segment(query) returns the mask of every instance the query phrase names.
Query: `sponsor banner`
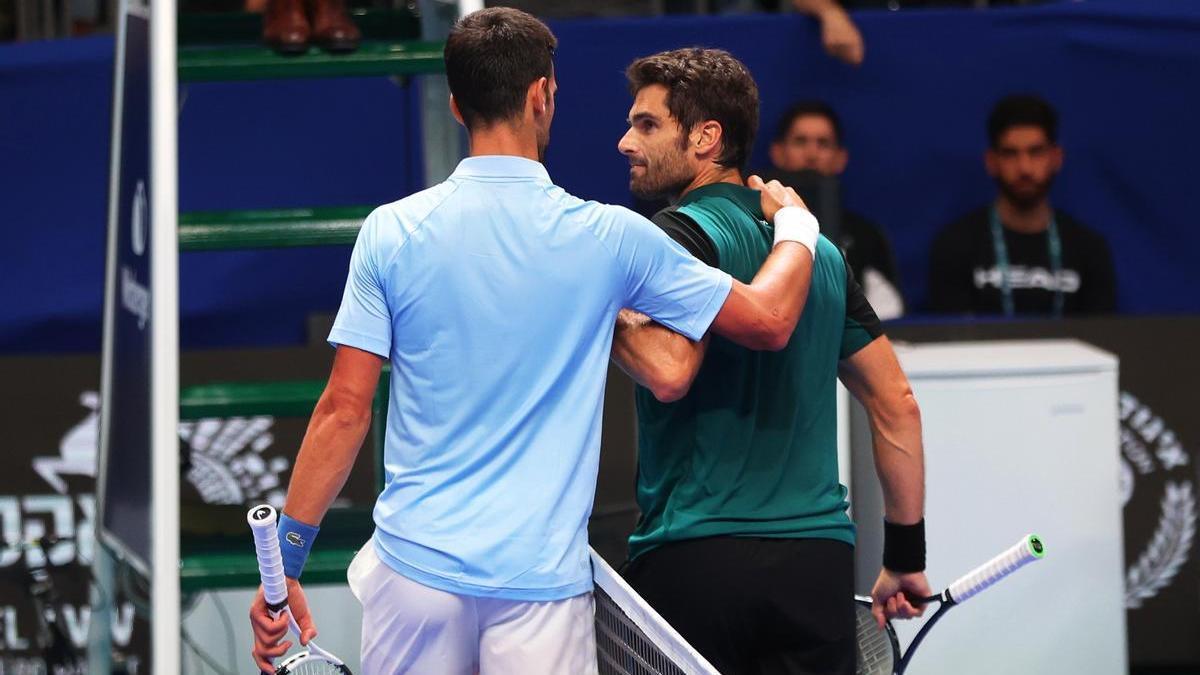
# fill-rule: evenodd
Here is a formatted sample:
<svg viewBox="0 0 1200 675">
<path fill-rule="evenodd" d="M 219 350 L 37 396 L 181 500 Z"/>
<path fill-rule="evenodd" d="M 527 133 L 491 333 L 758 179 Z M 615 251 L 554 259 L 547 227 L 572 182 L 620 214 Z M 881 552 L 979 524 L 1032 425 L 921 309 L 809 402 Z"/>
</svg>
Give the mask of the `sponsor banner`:
<svg viewBox="0 0 1200 675">
<path fill-rule="evenodd" d="M 105 302 L 106 328 L 109 332 L 107 384 L 114 404 L 109 411 L 105 433 L 108 452 L 108 481 L 100 495 L 109 502 L 99 524 L 111 542 L 146 575 L 150 567 L 150 516 L 151 454 L 150 430 L 151 406 L 151 300 L 150 139 L 150 78 L 149 15 L 142 1 L 122 4 L 123 40 L 118 45 L 121 68 L 116 80 L 114 114 L 120 116 L 112 143 L 114 180 L 110 203 L 107 298 Z"/>
<path fill-rule="evenodd" d="M 0 381 L 22 384 L 0 391 L 0 410 L 5 410 L 5 434 L 0 443 L 5 462 L 0 480 L 0 674 L 87 673 L 85 657 L 94 603 L 111 603 L 111 633 L 115 664 L 127 673 L 146 672 L 149 638 L 144 582 L 132 573 L 118 574 L 114 597 L 93 585 L 91 566 L 97 546 L 96 482 L 100 407 L 98 356 L 0 357 Z M 192 420 L 180 424 L 181 494 L 184 505 L 249 505 L 266 502 L 281 508 L 295 454 L 306 428 L 307 419 L 260 417 Z M 332 349 L 286 350 L 266 352 L 209 352 L 185 357 L 181 369 L 187 382 L 319 378 L 327 373 Z M 373 453 L 366 444 L 339 505 L 370 505 L 374 496 Z M 219 524 L 223 532 L 245 537 L 246 556 L 254 555 L 244 518 Z M 184 538 L 196 530 L 212 531 L 212 522 L 181 525 Z M 116 475 L 109 489 L 134 490 Z"/>
</svg>

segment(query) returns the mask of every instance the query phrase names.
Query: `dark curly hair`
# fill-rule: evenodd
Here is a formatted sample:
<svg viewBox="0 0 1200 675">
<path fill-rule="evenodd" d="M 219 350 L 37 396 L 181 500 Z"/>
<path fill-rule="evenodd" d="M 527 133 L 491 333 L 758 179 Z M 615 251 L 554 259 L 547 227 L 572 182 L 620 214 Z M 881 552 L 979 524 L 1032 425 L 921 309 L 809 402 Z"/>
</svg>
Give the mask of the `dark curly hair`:
<svg viewBox="0 0 1200 675">
<path fill-rule="evenodd" d="M 687 143 L 686 135 L 698 124 L 707 120 L 714 120 L 722 126 L 722 149 L 715 162 L 725 167 L 742 169 L 748 160 L 757 130 L 759 115 L 759 99 L 757 87 L 747 67 L 725 50 L 701 48 L 687 48 L 663 52 L 635 60 L 626 70 L 630 92 L 634 95 L 645 87 L 658 84 L 668 88 L 667 104 L 671 115 L 684 132 L 683 144 Z"/>
</svg>

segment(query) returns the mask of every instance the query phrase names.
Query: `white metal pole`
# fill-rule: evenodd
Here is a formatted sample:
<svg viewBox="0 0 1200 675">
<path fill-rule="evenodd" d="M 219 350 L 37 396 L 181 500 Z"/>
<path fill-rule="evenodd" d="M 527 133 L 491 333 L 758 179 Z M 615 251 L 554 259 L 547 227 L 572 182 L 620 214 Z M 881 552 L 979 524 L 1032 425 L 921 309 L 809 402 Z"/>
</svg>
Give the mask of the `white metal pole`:
<svg viewBox="0 0 1200 675">
<path fill-rule="evenodd" d="M 179 361 L 178 319 L 177 153 L 177 97 L 176 0 L 153 0 L 150 28 L 151 220 L 151 421 L 152 475 L 151 526 L 152 548 L 152 672 L 156 675 L 178 675 L 181 665 L 179 559 L 178 365 Z"/>
</svg>

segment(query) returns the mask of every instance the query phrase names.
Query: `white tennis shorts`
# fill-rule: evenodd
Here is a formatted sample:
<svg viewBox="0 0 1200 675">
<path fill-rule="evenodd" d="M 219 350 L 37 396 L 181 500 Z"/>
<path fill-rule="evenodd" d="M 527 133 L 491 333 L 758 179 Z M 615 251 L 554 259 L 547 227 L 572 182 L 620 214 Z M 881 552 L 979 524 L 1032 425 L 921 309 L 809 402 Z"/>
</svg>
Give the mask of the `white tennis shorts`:
<svg viewBox="0 0 1200 675">
<path fill-rule="evenodd" d="M 394 675 L 402 673 L 417 675 L 553 675 L 593 675 L 597 673 L 593 598 L 589 593 L 558 601 L 517 601 L 456 594 L 428 587 L 397 573 L 380 560 L 371 541 L 357 553 L 348 570 L 348 585 L 363 607 L 361 655 L 363 675 Z"/>
</svg>

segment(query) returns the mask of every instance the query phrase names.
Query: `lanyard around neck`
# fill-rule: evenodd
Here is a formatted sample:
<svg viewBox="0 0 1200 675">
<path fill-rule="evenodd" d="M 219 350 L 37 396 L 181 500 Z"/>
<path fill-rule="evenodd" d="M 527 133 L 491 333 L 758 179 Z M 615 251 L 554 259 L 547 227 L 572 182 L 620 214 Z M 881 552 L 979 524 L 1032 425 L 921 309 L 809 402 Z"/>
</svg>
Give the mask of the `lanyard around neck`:
<svg viewBox="0 0 1200 675">
<path fill-rule="evenodd" d="M 997 269 L 999 274 L 1004 315 L 1010 317 L 1015 316 L 1015 307 L 1011 285 L 1008 253 L 1002 225 L 997 209 L 993 206 L 990 212 L 990 223 Z M 1062 316 L 1065 299 L 1061 284 L 1060 273 L 1062 266 L 1062 257 L 1061 242 L 1055 217 L 1052 210 L 1047 230 L 1047 243 L 1054 289 L 1053 316 L 1057 318 Z"/>
</svg>

